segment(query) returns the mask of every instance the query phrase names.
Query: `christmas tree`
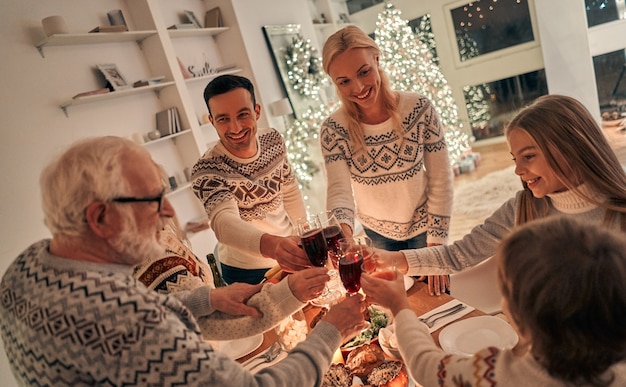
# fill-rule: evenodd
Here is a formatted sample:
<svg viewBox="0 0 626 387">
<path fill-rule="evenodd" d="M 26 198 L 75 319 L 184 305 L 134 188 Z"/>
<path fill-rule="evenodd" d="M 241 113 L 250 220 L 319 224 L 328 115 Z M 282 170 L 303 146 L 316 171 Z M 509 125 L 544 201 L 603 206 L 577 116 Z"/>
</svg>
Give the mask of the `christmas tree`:
<svg viewBox="0 0 626 387">
<path fill-rule="evenodd" d="M 378 16 L 375 33 L 375 40 L 381 50 L 381 64 L 388 75 L 394 89 L 398 90 L 415 92 L 425 96 L 431 100 L 440 116 L 442 125 L 446 130 L 446 141 L 448 146 L 450 162 L 454 165 L 462 158 L 463 152 L 469 151 L 469 136 L 462 130 L 463 126 L 458 116 L 458 110 L 451 89 L 437 64 L 433 59 L 433 55 L 427 46 L 417 38 L 408 24 L 408 21 L 401 18 L 401 13 L 392 3 L 387 1 L 383 11 Z"/>
</svg>

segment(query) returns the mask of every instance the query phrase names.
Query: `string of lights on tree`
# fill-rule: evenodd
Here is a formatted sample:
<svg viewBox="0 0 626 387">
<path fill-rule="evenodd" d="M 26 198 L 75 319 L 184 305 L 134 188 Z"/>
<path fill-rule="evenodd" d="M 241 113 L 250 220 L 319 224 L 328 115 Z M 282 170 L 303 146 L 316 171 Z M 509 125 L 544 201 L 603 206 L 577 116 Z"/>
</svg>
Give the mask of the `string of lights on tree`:
<svg viewBox="0 0 626 387">
<path fill-rule="evenodd" d="M 309 188 L 314 175 L 319 172 L 319 168 L 311 158 L 309 147 L 310 141 L 318 141 L 319 135 L 319 131 L 323 122 L 337 106 L 336 102 L 325 103 L 321 102 L 314 106 L 310 106 L 300 119 L 294 120 L 293 124 L 289 125 L 284 134 L 285 142 L 287 150 L 288 158 L 301 188 Z"/>
<path fill-rule="evenodd" d="M 375 33 L 375 40 L 381 50 L 381 64 L 387 73 L 394 89 L 399 90 L 416 92 L 425 96 L 431 100 L 440 116 L 442 124 L 446 129 L 446 139 L 451 164 L 455 165 L 470 148 L 468 135 L 462 130 L 463 125 L 459 118 L 457 105 L 452 95 L 452 91 L 440 69 L 434 61 L 429 48 L 417 38 L 408 24 L 408 21 L 401 18 L 401 13 L 391 2 L 386 1 L 383 11 L 378 16 Z"/>
<path fill-rule="evenodd" d="M 320 89 L 329 85 L 328 79 L 322 70 L 322 63 L 321 59 L 317 54 L 317 50 L 311 45 L 311 41 L 303 38 L 299 33 L 292 40 L 292 44 L 286 47 L 285 58 L 285 62 L 287 70 L 287 75 L 293 89 L 302 96 L 308 99 L 319 100 Z"/>
</svg>

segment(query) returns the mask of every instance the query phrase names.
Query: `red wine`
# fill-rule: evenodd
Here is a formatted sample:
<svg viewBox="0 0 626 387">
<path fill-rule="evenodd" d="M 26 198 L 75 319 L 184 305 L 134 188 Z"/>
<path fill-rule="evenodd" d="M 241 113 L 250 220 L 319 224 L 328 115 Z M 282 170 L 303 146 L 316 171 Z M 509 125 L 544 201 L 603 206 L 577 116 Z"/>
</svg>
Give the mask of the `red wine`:
<svg viewBox="0 0 626 387">
<path fill-rule="evenodd" d="M 325 238 L 323 233 L 321 229 L 316 229 L 308 232 L 302 235 L 301 239 L 302 245 L 311 263 L 315 266 L 321 267 L 325 266 L 327 258 L 327 250 Z"/>
<path fill-rule="evenodd" d="M 360 290 L 361 266 L 363 262 L 363 257 L 358 253 L 348 253 L 339 259 L 339 273 L 343 284 L 348 293 L 355 293 Z"/>
<path fill-rule="evenodd" d="M 341 228 L 338 226 L 330 226 L 323 229 L 326 242 L 328 253 L 334 268 L 337 269 L 339 257 L 341 253 L 339 247 L 339 240 L 344 238 Z"/>
</svg>

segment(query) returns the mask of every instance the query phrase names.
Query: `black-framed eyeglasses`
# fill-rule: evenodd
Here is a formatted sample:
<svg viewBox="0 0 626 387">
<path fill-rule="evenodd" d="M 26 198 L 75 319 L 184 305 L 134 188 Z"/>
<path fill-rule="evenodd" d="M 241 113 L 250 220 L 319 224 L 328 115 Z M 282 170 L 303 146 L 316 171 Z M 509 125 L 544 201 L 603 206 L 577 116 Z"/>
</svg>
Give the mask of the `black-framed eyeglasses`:
<svg viewBox="0 0 626 387">
<path fill-rule="evenodd" d="M 157 202 L 158 204 L 157 212 L 160 213 L 163 203 L 165 197 L 166 189 L 164 188 L 158 195 L 149 197 L 116 197 L 111 199 L 112 202 L 124 203 L 147 202 Z"/>
</svg>

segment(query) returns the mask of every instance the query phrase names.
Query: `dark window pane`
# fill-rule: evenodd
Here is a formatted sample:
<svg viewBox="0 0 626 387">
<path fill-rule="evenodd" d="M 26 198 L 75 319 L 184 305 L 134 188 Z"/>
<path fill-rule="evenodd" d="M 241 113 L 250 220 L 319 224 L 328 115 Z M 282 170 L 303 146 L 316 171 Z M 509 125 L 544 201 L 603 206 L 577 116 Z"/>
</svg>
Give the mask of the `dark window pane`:
<svg viewBox="0 0 626 387">
<path fill-rule="evenodd" d="M 479 0 L 451 10 L 460 57 L 461 61 L 509 47 L 532 41 L 534 40 L 528 4 L 527 0 Z"/>
<path fill-rule="evenodd" d="M 617 3 L 617 0 L 585 0 L 588 27 L 592 27 L 601 24 L 617 20 L 619 19 L 619 15 Z"/>
<path fill-rule="evenodd" d="M 352 14 L 358 12 L 362 10 L 383 2 L 383 0 L 347 0 L 346 3 L 349 13 Z"/>
<path fill-rule="evenodd" d="M 521 108 L 527 105 L 540 96 L 548 94 L 544 70 L 540 70 L 484 84 L 465 86 L 464 90 L 466 106 L 474 137 L 478 140 L 495 137 L 503 135 L 505 125 L 517 112 Z"/>
<path fill-rule="evenodd" d="M 622 110 L 626 111 L 626 50 L 620 50 L 597 56 L 593 58 L 595 76 L 600 107 L 602 112 L 609 111 Z"/>
</svg>

